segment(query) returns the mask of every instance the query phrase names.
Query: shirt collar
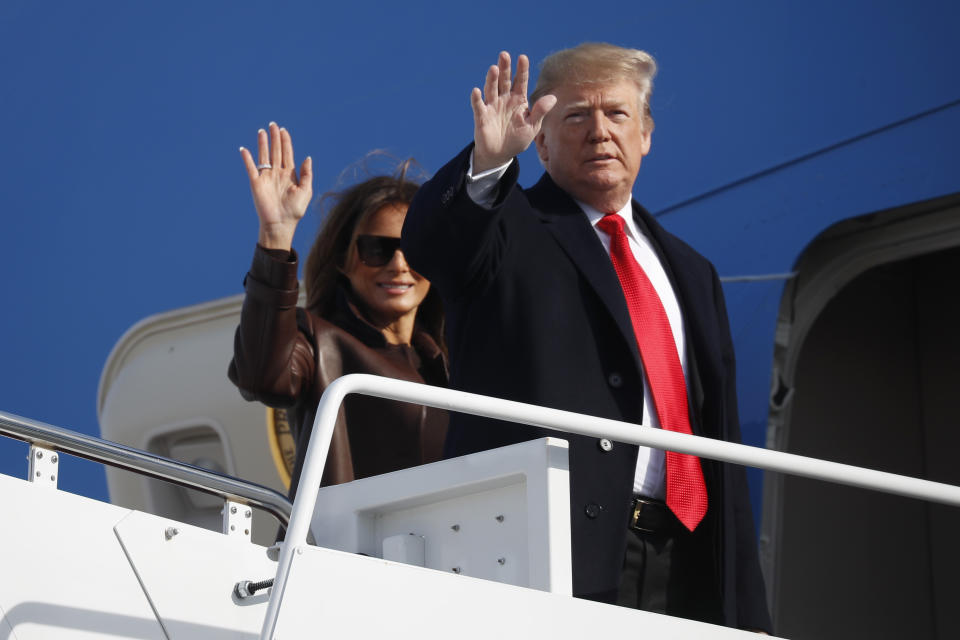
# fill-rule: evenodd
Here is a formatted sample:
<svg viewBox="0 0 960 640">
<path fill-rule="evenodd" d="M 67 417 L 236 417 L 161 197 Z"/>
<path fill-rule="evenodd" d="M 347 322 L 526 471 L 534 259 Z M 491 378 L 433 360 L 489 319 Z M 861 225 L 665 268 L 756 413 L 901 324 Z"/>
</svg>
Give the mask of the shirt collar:
<svg viewBox="0 0 960 640">
<path fill-rule="evenodd" d="M 632 236 L 635 241 L 639 240 L 641 236 L 633 218 L 632 199 L 630 199 L 620 210 L 616 212 L 625 222 L 625 228 L 628 235 Z M 576 202 L 587 217 L 592 227 L 596 228 L 597 223 L 607 214 L 589 205 L 577 200 Z"/>
</svg>

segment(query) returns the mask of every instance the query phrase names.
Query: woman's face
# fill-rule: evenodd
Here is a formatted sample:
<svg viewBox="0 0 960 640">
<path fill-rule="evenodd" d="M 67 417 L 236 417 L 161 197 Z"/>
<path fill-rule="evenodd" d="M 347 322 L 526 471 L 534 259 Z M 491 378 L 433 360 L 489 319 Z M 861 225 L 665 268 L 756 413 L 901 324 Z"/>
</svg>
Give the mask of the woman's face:
<svg viewBox="0 0 960 640">
<path fill-rule="evenodd" d="M 374 239 L 361 239 L 368 245 L 377 246 L 380 237 L 385 238 L 399 239 L 404 219 L 408 208 L 406 204 L 388 204 L 372 214 L 356 231 L 352 246 L 348 253 L 348 260 L 344 273 L 349 280 L 354 294 L 363 305 L 370 321 L 377 326 L 385 327 L 405 318 L 412 321 L 420 304 L 427 294 L 430 286 L 429 282 L 409 267 L 401 250 L 397 249 L 390 254 L 389 247 L 380 260 L 368 260 L 375 263 L 387 260 L 381 267 L 364 263 L 357 246 L 357 237 L 374 235 Z"/>
</svg>

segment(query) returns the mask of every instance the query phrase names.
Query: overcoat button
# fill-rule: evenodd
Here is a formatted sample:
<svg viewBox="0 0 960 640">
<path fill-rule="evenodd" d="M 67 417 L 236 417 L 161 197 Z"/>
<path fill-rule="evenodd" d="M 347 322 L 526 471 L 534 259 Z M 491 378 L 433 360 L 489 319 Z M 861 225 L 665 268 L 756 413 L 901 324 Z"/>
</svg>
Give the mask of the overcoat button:
<svg viewBox="0 0 960 640">
<path fill-rule="evenodd" d="M 619 388 L 622 386 L 623 382 L 621 375 L 617 373 L 611 373 L 608 378 L 608 382 L 611 387 L 615 388 Z"/>
<path fill-rule="evenodd" d="M 602 510 L 602 506 L 595 503 L 588 503 L 585 508 L 585 513 L 588 518 L 593 519 L 597 518 Z"/>
<path fill-rule="evenodd" d="M 610 440 L 606 438 L 599 439 L 598 445 L 601 450 L 605 452 L 610 452 L 613 448 L 613 444 Z"/>
<path fill-rule="evenodd" d="M 448 187 L 441 196 L 441 204 L 445 205 L 448 204 L 455 194 L 455 189 L 452 187 Z"/>
</svg>

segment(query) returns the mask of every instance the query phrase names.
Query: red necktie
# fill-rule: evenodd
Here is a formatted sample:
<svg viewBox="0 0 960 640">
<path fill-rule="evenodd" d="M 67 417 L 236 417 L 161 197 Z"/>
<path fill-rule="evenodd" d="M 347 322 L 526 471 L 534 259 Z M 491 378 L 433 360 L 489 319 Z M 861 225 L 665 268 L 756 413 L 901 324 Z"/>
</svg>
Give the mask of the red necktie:
<svg viewBox="0 0 960 640">
<path fill-rule="evenodd" d="M 611 259 L 623 289 L 637 342 L 661 428 L 691 435 L 685 379 L 668 318 L 658 295 L 646 274 L 637 262 L 629 245 L 622 217 L 615 213 L 605 215 L 596 226 L 611 236 Z M 691 531 L 699 524 L 707 510 L 707 493 L 699 460 L 696 456 L 666 451 L 666 503 L 682 523 Z"/>
</svg>

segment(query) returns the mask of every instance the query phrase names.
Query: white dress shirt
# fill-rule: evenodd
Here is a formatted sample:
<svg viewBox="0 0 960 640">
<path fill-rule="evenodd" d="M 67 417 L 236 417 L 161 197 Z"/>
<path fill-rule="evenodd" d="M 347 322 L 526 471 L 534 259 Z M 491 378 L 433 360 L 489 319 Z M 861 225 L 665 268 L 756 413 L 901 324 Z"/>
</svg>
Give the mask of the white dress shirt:
<svg viewBox="0 0 960 640">
<path fill-rule="evenodd" d="M 681 364 L 686 379 L 687 364 L 683 320 L 678 301 L 665 270 L 650 241 L 638 228 L 633 218 L 632 201 L 628 201 L 617 213 L 626 223 L 624 227 L 634 257 L 653 285 L 665 310 L 673 335 Z M 634 493 L 662 500 L 665 496 L 665 456 L 662 450 L 640 447 L 634 481 Z M 510 166 L 510 162 L 472 176 L 472 157 L 467 176 L 466 194 L 478 205 L 490 208 L 498 194 L 500 180 Z M 642 372 L 643 380 L 643 405 L 642 424 L 659 429 L 660 423 L 655 410 L 646 371 Z M 605 250 L 610 254 L 610 235 L 597 228 L 597 223 L 605 214 L 583 203 L 578 201 Z"/>
</svg>

